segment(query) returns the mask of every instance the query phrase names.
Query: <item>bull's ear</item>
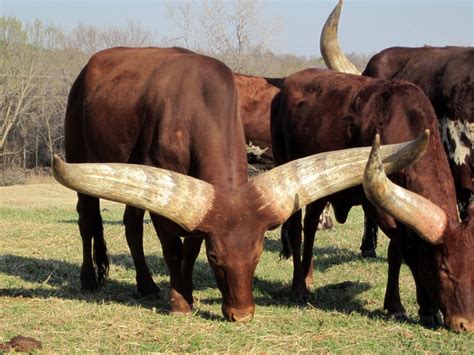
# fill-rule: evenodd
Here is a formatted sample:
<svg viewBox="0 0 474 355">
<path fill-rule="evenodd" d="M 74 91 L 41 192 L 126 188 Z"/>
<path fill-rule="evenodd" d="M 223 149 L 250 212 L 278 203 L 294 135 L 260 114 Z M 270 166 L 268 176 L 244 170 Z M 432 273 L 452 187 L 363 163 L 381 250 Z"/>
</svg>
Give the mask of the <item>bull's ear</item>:
<svg viewBox="0 0 474 355">
<path fill-rule="evenodd" d="M 428 242 L 434 244 L 442 243 L 442 239 L 448 220 L 446 213 L 439 207 L 424 197 L 394 184 L 386 176 L 380 155 L 380 137 L 376 135 L 371 152 L 364 174 L 364 178 L 363 185 L 365 193 L 370 202 L 377 208 L 386 212 L 415 232 L 422 238 Z"/>
<path fill-rule="evenodd" d="M 340 47 L 337 32 L 338 34 L 338 27 L 341 9 L 342 8 L 343 0 L 339 0 L 338 4 L 337 4 L 326 21 L 321 33 L 320 40 L 320 50 L 325 63 L 328 68 L 340 72 L 356 74 L 360 75 L 361 73 L 349 60 L 342 51 Z"/>
<path fill-rule="evenodd" d="M 261 208 L 271 209 L 274 220 L 272 225 L 281 224 L 295 212 L 308 204 L 324 197 L 345 189 L 361 184 L 363 180 L 364 170 L 371 148 L 365 147 L 323 153 L 292 161 L 271 170 L 252 179 L 248 184 L 253 184 L 263 198 L 264 204 Z M 390 174 L 409 166 L 423 155 L 428 145 L 429 139 L 429 130 L 416 140 L 405 143 L 384 146 L 380 148 L 380 153 L 384 167 Z"/>
<path fill-rule="evenodd" d="M 200 223 L 212 205 L 214 197 L 214 187 L 206 182 L 178 173 L 162 169 L 142 165 L 124 164 L 104 164 L 98 163 L 76 164 L 67 164 L 56 155 L 53 162 L 53 174 L 57 181 L 65 186 L 81 193 L 122 203 L 150 211 L 170 219 L 188 231 L 193 231 Z"/>
</svg>

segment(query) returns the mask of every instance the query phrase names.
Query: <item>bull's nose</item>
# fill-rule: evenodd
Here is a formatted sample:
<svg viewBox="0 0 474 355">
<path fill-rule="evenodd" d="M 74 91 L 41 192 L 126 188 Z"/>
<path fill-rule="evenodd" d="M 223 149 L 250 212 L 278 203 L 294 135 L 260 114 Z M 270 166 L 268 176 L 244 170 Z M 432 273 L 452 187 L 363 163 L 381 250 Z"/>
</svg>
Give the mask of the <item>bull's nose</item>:
<svg viewBox="0 0 474 355">
<path fill-rule="evenodd" d="M 474 332 L 474 323 L 464 318 L 460 317 L 453 317 L 446 322 L 446 323 L 448 327 L 457 332 Z"/>
<path fill-rule="evenodd" d="M 222 308 L 222 310 L 224 317 L 230 321 L 237 322 L 248 322 L 252 320 L 255 312 L 255 308 L 254 306 L 250 306 L 245 308 L 240 309 L 231 307 L 228 307 L 224 305 Z"/>
</svg>

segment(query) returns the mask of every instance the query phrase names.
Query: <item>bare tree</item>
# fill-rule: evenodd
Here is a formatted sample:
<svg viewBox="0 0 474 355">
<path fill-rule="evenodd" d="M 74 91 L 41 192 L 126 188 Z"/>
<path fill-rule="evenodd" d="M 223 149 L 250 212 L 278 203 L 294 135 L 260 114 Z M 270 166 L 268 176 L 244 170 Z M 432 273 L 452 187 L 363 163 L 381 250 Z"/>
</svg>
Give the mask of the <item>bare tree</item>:
<svg viewBox="0 0 474 355">
<path fill-rule="evenodd" d="M 102 28 L 93 25 L 77 24 L 66 36 L 65 47 L 77 49 L 86 54 L 91 55 L 100 50 L 117 46 L 135 46 L 158 45 L 157 35 L 143 28 L 139 23 L 129 21 L 126 27 L 109 26 Z"/>
<path fill-rule="evenodd" d="M 177 27 L 177 34 L 171 38 L 172 43 L 177 43 L 188 49 L 197 49 L 199 46 L 199 42 L 197 30 L 198 25 L 196 19 L 196 11 L 195 2 L 189 0 L 176 2 L 169 2 L 167 6 L 168 16 L 170 17 Z"/>
<path fill-rule="evenodd" d="M 228 2 L 221 0 L 207 0 L 203 2 L 203 6 L 200 18 L 200 23 L 207 42 L 207 49 L 214 55 L 223 60 L 236 72 L 250 71 L 253 65 L 252 56 L 256 53 L 267 48 L 270 44 L 275 31 L 271 24 L 265 23 L 261 17 L 261 3 L 255 0 L 235 0 Z"/>
<path fill-rule="evenodd" d="M 38 49 L 34 44 L 29 41 L 29 34 L 16 19 L 11 18 L 5 20 L 0 23 L 4 27 L 1 31 L 3 38 L 1 38 L 2 48 L 0 55 L 0 149 L 3 154 L 8 154 L 5 150 L 5 146 L 9 133 L 14 126 L 32 106 L 36 96 L 44 94 L 47 88 L 46 83 L 42 79 L 47 71 L 47 64 L 42 58 L 45 52 Z"/>
<path fill-rule="evenodd" d="M 254 0 L 234 0 L 230 1 L 220 0 L 204 0 L 199 8 L 190 0 L 182 2 L 176 2 L 169 4 L 168 9 L 169 16 L 178 29 L 173 41 L 183 44 L 187 48 L 207 53 L 223 61 L 236 72 L 254 72 L 259 65 L 254 59 L 259 53 L 267 51 L 272 41 L 273 36 L 276 32 L 277 22 L 267 24 L 261 17 L 261 2 Z"/>
<path fill-rule="evenodd" d="M 0 153 L 3 157 L 3 167 L 10 165 L 15 161 L 20 162 L 22 167 L 26 166 L 27 155 L 31 151 L 29 139 L 32 131 L 37 131 L 38 124 L 37 115 L 39 111 L 39 103 L 46 99 L 50 102 L 57 101 L 64 101 L 67 89 L 64 84 L 63 76 L 57 70 L 56 54 L 58 53 L 57 46 L 62 41 L 63 33 L 59 28 L 43 25 L 39 20 L 29 25 L 23 25 L 18 19 L 1 17 L 0 22 L 0 67 Z"/>
</svg>

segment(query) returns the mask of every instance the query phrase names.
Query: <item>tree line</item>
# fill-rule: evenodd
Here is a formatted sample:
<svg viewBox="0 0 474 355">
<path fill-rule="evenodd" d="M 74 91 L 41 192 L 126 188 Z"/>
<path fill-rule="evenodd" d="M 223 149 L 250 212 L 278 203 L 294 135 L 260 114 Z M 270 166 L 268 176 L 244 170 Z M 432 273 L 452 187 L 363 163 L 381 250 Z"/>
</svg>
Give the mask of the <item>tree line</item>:
<svg viewBox="0 0 474 355">
<path fill-rule="evenodd" d="M 218 58 L 236 72 L 271 77 L 282 77 L 308 67 L 326 67 L 319 56 L 306 57 L 289 54 L 277 54 L 270 50 L 277 24 L 264 24 L 261 20 L 259 1 L 235 0 L 229 3 L 222 0 L 209 0 L 198 3 L 190 1 L 178 2 L 168 7 L 168 15 L 176 25 L 174 33 L 161 37 L 137 23 L 131 21 L 122 27 L 106 27 L 78 24 L 69 31 L 37 21 L 33 23 L 25 23 L 14 17 L 0 17 L 0 173 L 0 185 L 15 183 L 27 169 L 45 169 L 50 167 L 53 154 L 64 155 L 63 124 L 69 89 L 77 76 L 92 54 L 100 50 L 116 46 L 180 46 Z M 368 56 L 351 54 L 350 58 L 362 68 L 368 60 Z"/>
</svg>

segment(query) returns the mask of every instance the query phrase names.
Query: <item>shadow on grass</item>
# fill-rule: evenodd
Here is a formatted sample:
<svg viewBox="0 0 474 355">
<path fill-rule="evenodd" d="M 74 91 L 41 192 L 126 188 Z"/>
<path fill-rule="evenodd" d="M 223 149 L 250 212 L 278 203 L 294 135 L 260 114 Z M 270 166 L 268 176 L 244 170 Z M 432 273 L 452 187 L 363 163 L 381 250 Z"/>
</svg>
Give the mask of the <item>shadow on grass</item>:
<svg viewBox="0 0 474 355">
<path fill-rule="evenodd" d="M 138 293 L 134 282 L 126 282 L 108 279 L 105 287 L 99 291 L 93 292 L 81 291 L 79 279 L 80 269 L 78 265 L 63 261 L 38 259 L 8 254 L 0 256 L 0 272 L 20 278 L 28 282 L 36 283 L 35 287 L 6 287 L 0 288 L 0 297 L 44 298 L 55 297 L 64 299 L 79 300 L 92 303 L 116 303 L 133 306 L 138 305 L 149 309 L 155 308 L 158 313 L 167 313 L 169 309 L 167 298 L 169 282 L 161 282 L 157 284 L 161 291 L 161 297 L 141 297 Z M 349 314 L 354 312 L 371 317 L 380 317 L 385 314 L 381 311 L 372 312 L 365 309 L 363 301 L 357 300 L 357 295 L 369 289 L 370 285 L 366 283 L 346 281 L 317 288 L 310 296 L 309 302 L 303 303 L 295 301 L 291 293 L 289 283 L 276 282 L 255 277 L 254 284 L 255 302 L 257 306 L 276 306 L 292 308 L 310 305 L 319 309 Z M 194 289 L 197 290 L 216 287 L 214 277 L 207 263 L 197 260 L 193 276 Z M 151 270 L 159 270 L 159 275 L 167 276 L 167 270 L 163 258 L 154 255 L 146 257 Z M 133 262 L 130 256 L 125 254 L 110 256 L 112 264 L 133 269 Z M 224 319 L 220 315 L 198 310 L 196 315 L 208 319 Z M 207 304 L 222 303 L 222 298 L 204 298 L 200 301 Z"/>
<path fill-rule="evenodd" d="M 368 258 L 366 259 L 362 258 L 361 254 L 352 250 L 345 248 L 341 248 L 336 246 L 320 247 L 316 244 L 313 250 L 314 262 L 314 268 L 319 271 L 324 271 L 334 266 L 353 261 L 362 260 L 366 261 L 368 263 L 386 263 L 387 261 L 385 257 Z M 278 240 L 266 238 L 265 239 L 264 247 L 266 251 L 274 252 L 279 254 L 281 251 L 281 242 Z"/>
<path fill-rule="evenodd" d="M 143 297 L 137 291 L 134 283 L 118 281 L 108 278 L 105 287 L 97 291 L 80 291 L 80 267 L 74 264 L 57 260 L 49 260 L 10 255 L 0 255 L 0 273 L 18 277 L 28 282 L 36 283 L 35 287 L 0 287 L 0 295 L 5 297 L 42 298 L 55 297 L 65 299 L 79 300 L 94 303 L 109 302 L 130 305 L 140 305 L 146 308 L 155 308 L 159 311 L 167 312 L 168 304 L 166 295 L 169 286 L 169 282 L 161 282 L 157 284 L 161 291 L 161 295 Z"/>
</svg>

